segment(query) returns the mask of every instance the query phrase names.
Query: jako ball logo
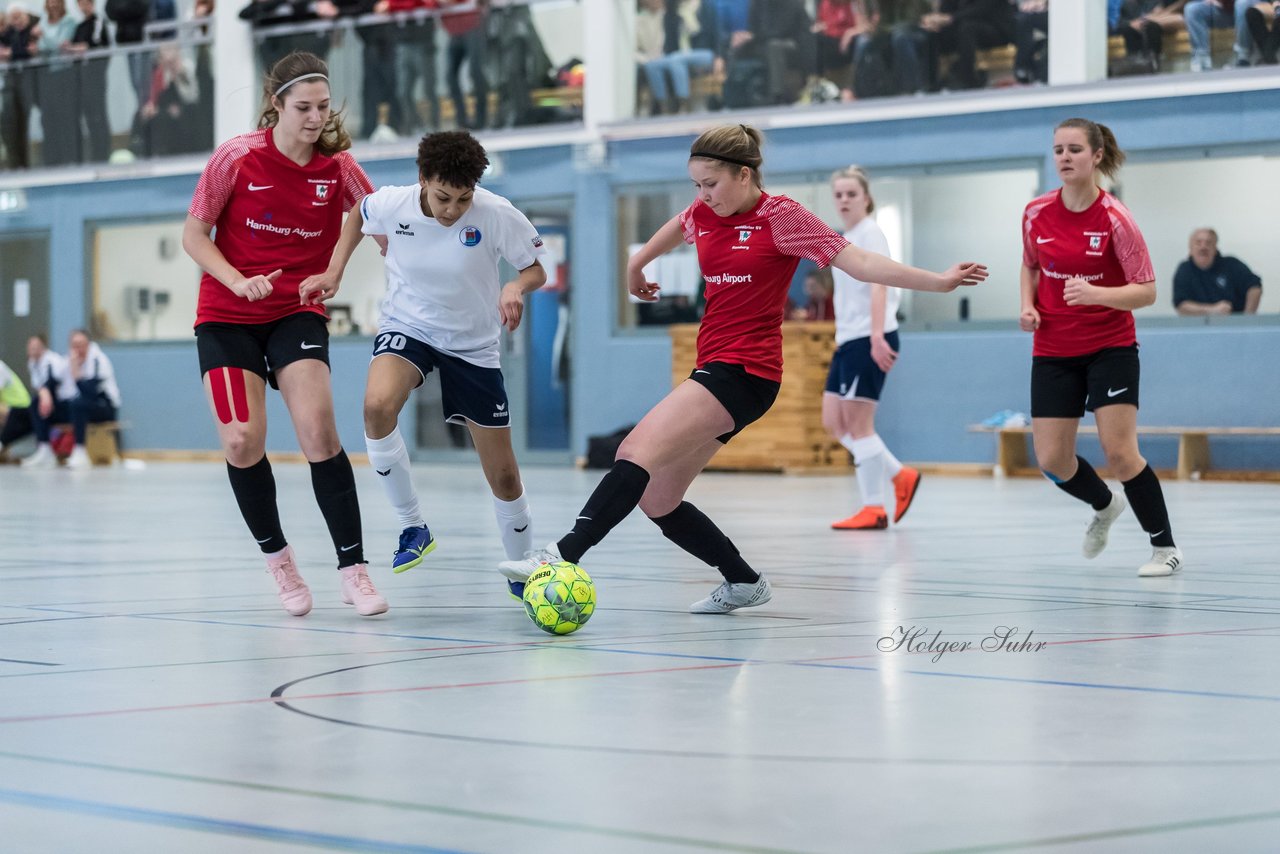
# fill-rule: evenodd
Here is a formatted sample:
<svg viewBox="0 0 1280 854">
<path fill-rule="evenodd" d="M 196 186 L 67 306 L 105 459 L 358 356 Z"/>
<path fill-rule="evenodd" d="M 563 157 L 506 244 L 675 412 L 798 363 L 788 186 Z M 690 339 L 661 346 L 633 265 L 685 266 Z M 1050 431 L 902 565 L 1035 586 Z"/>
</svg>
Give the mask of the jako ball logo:
<svg viewBox="0 0 1280 854">
<path fill-rule="evenodd" d="M 481 243 L 482 235 L 479 229 L 473 226 L 468 226 L 461 231 L 459 237 L 464 246 L 473 247 Z"/>
</svg>

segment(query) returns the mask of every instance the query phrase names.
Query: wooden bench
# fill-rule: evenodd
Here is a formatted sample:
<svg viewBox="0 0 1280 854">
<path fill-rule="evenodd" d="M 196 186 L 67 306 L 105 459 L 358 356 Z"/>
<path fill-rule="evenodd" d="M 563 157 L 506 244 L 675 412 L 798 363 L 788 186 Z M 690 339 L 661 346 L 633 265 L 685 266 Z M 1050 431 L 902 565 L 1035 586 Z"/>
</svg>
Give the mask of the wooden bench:
<svg viewBox="0 0 1280 854">
<path fill-rule="evenodd" d="M 91 463 L 98 466 L 108 466 L 118 459 L 123 459 L 119 446 L 118 434 L 124 425 L 117 421 L 88 423 L 86 431 L 85 449 Z M 70 434 L 73 430 L 73 425 L 67 423 L 51 425 L 51 429 L 56 432 Z M 59 461 L 63 461 L 66 457 L 59 457 Z"/>
<path fill-rule="evenodd" d="M 1176 475 L 1178 479 L 1198 479 L 1212 470 L 1209 443 L 1209 436 L 1280 436 L 1280 427 L 1148 427 L 1138 426 L 1138 435 L 1163 436 L 1177 436 L 1179 441 Z M 968 428 L 970 432 L 997 433 L 996 467 L 1007 475 L 1035 474 L 1039 471 L 1030 461 L 1026 439 L 1033 429 L 1029 426 L 1007 427 L 991 427 L 983 425 L 973 425 Z M 1273 478 L 1269 473 L 1236 473 L 1237 477 L 1252 479 L 1280 479 L 1280 473 Z M 1096 426 L 1080 425 L 1079 434 L 1097 435 Z"/>
<path fill-rule="evenodd" d="M 1012 79 L 1016 49 L 1013 43 L 977 52 L 975 68 L 987 72 L 990 84 L 995 84 Z M 1191 56 L 1191 49 L 1188 32 L 1183 28 L 1166 34 L 1163 49 L 1162 63 L 1167 66 L 1171 61 Z M 1211 53 L 1215 58 L 1232 54 L 1235 34 L 1234 28 L 1211 29 Z M 1126 56 L 1125 42 L 1122 36 L 1109 36 L 1108 41 L 1108 62 L 1117 62 Z"/>
</svg>

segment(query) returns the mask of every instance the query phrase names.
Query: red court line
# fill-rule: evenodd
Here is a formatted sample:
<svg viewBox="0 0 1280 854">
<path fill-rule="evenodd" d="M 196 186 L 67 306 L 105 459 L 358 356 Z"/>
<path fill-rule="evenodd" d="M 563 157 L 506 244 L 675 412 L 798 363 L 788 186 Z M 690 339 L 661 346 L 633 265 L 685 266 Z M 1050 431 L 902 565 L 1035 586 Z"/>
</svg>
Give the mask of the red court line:
<svg viewBox="0 0 1280 854">
<path fill-rule="evenodd" d="M 1048 646 L 1068 645 L 1090 643 L 1099 643 L 1124 640 L 1202 636 L 1262 631 L 1273 631 L 1280 627 L 1254 627 L 1230 630 L 1210 630 L 1190 632 L 1140 634 L 1053 641 L 1033 641 Z M 893 655 L 895 651 L 855 655 L 793 660 L 787 663 L 814 663 L 824 661 L 856 660 Z M 907 651 L 904 655 L 935 655 L 939 651 L 935 648 Z M 947 655 L 983 651 L 978 647 L 970 647 L 969 649 L 948 650 Z M 927 641 L 932 635 L 921 636 Z M 1023 639 L 1013 643 L 1021 643 Z"/>
<path fill-rule="evenodd" d="M 370 696 L 449 689 L 489 687 L 558 681 L 623 676 L 629 676 L 714 669 L 737 668 L 753 662 L 737 662 L 684 666 L 631 671 L 620 671 L 550 676 L 524 679 L 496 680 L 465 683 L 449 683 L 401 688 L 367 690 L 279 697 L 270 697 L 163 706 L 143 707 L 43 715 L 0 717 L 0 724 L 121 715 L 125 714 L 202 709 L 241 705 L 290 702 L 362 696 Z"/>
<path fill-rule="evenodd" d="M 735 668 L 751 664 L 785 663 L 798 664 L 882 657 L 893 653 L 877 653 L 873 654 L 778 661 L 745 661 L 628 671 L 614 671 L 584 674 L 546 676 L 534 678 L 439 684 L 413 687 L 325 693 L 284 697 L 268 697 L 200 703 L 118 709 L 43 715 L 0 717 L 0 724 L 4 724 L 108 716 L 126 714 L 205 709 L 231 706 L 384 695 L 449 689 L 490 687 L 559 681 Z M 1062 645 L 1140 639 L 1165 638 L 1238 633 L 1270 629 L 1275 627 L 1254 627 L 1245 629 L 1136 635 L 1044 642 L 1048 645 Z M 936 651 L 918 650 L 908 655 L 936 654 Z M 434 648 L 443 650 L 477 648 L 468 646 Z M 523 646 L 528 644 L 493 644 L 485 646 Z"/>
</svg>

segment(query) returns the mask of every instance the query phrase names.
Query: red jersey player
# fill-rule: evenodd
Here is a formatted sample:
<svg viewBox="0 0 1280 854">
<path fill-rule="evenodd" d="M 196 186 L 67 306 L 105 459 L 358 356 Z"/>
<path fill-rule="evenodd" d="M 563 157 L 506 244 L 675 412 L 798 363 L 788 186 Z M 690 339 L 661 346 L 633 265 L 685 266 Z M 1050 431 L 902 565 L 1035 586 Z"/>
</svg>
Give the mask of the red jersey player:
<svg viewBox="0 0 1280 854">
<path fill-rule="evenodd" d="M 693 613 L 722 613 L 766 603 L 772 595 L 768 580 L 747 565 L 725 533 L 684 497 L 687 487 L 722 445 L 769 410 L 779 390 L 782 373 L 782 325 L 790 282 L 801 258 L 843 270 L 858 279 L 921 290 L 946 291 L 986 279 L 986 267 L 972 263 L 959 264 L 940 275 L 904 265 L 854 246 L 794 200 L 764 192 L 761 180 L 761 135 L 753 128 L 735 124 L 706 131 L 693 144 L 687 169 L 698 194 L 691 205 L 663 226 L 628 263 L 628 291 L 639 299 L 655 301 L 660 287 L 645 280 L 644 267 L 682 242 L 695 244 L 706 289 L 706 309 L 697 340 L 697 363 L 693 372 L 646 415 L 620 446 L 614 465 L 590 497 L 569 534 L 522 561 L 500 564 L 507 577 L 522 582 L 539 564 L 563 560 L 575 563 L 638 505 L 669 540 L 720 571 L 725 580 L 711 595 L 689 607 Z"/>
<path fill-rule="evenodd" d="M 343 600 L 363 615 L 382 613 L 389 607 L 370 582 L 363 556 L 361 523 L 353 472 L 337 435 L 329 377 L 327 315 L 319 294 L 299 297 L 299 284 L 306 276 L 324 271 L 342 227 L 342 215 L 372 189 L 369 179 L 346 151 L 352 142 L 331 107 L 326 64 L 313 54 L 294 52 L 277 62 L 266 76 L 259 130 L 232 138 L 216 149 L 199 180 L 184 228 L 183 247 L 203 269 L 195 327 L 201 373 L 228 467 L 232 488 L 244 519 L 265 556 L 285 610 L 298 617 L 309 612 L 313 601 L 280 527 L 274 477 L 265 454 L 267 382 L 280 390 L 291 416 L 302 451 L 310 463 L 314 491 L 332 537 L 340 571 Z"/>
<path fill-rule="evenodd" d="M 1083 555 L 1093 559 L 1106 546 L 1109 528 L 1129 503 L 1153 546 L 1152 559 L 1138 569 L 1141 576 L 1168 576 L 1180 569 L 1184 558 L 1172 539 L 1167 511 L 1158 478 L 1139 452 L 1136 427 L 1140 367 L 1132 311 L 1155 302 L 1155 277 L 1144 239 L 1126 206 L 1096 184 L 1098 174 L 1112 176 L 1125 159 L 1110 129 L 1086 119 L 1067 119 L 1054 131 L 1053 152 L 1062 187 L 1033 200 L 1024 210 L 1020 324 L 1024 331 L 1034 332 L 1031 398 L 1033 437 L 1038 464 L 1046 476 L 1067 493 L 1091 505 L 1096 512 L 1085 534 Z M 1077 425 L 1086 410 L 1094 412 L 1103 449 L 1112 470 L 1123 483 L 1124 495 L 1112 492 L 1086 460 L 1076 454 Z"/>
</svg>

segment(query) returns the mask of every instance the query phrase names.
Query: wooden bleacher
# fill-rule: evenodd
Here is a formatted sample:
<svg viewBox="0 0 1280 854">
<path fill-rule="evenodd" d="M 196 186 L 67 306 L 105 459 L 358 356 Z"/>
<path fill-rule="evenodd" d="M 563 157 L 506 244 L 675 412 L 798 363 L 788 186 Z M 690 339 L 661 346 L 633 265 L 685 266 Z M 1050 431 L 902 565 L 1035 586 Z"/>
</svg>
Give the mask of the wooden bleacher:
<svg viewBox="0 0 1280 854">
<path fill-rule="evenodd" d="M 1222 471 L 1213 469 L 1209 443 L 1210 437 L 1236 436 L 1241 437 L 1280 437 L 1280 427 L 1215 427 L 1139 426 L 1137 431 L 1140 436 L 1175 436 L 1179 439 L 1176 478 L 1182 480 L 1217 479 L 1246 480 L 1280 480 L 1280 471 Z M 982 424 L 969 427 L 970 432 L 995 433 L 997 437 L 996 466 L 1002 473 L 1011 476 L 1032 476 L 1041 474 L 1031 462 L 1027 446 L 1027 438 L 1033 429 L 1029 426 L 989 427 Z M 1096 426 L 1080 425 L 1079 434 L 1097 435 Z"/>
</svg>

